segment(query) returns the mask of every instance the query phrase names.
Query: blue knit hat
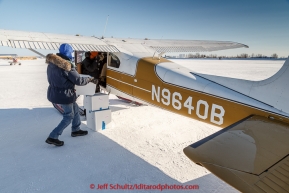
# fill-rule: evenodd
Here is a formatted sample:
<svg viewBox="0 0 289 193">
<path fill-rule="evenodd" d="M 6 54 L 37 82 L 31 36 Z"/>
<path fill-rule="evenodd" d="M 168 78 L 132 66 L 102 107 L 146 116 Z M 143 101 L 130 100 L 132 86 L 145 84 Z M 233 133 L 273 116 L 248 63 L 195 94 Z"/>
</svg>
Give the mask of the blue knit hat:
<svg viewBox="0 0 289 193">
<path fill-rule="evenodd" d="M 69 44 L 65 43 L 63 44 L 61 44 L 59 48 L 59 53 L 65 56 L 71 60 L 72 60 L 73 56 L 74 55 L 72 55 L 74 51 L 73 49 Z"/>
</svg>

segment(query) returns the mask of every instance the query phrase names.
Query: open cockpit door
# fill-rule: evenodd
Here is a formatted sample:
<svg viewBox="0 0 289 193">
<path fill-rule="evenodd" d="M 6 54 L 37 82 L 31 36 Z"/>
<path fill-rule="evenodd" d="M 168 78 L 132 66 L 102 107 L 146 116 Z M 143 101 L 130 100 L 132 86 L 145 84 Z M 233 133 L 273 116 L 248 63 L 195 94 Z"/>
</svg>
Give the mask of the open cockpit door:
<svg viewBox="0 0 289 193">
<path fill-rule="evenodd" d="M 80 74 L 88 75 L 93 77 L 98 80 L 97 85 L 102 86 L 105 90 L 106 86 L 106 75 L 108 60 L 107 58 L 108 54 L 107 52 L 89 51 L 75 51 L 74 53 L 75 61 L 75 65 L 78 72 Z"/>
<path fill-rule="evenodd" d="M 111 89 L 115 89 L 116 95 L 123 97 L 122 93 L 118 93 L 117 89 L 118 90 L 123 90 L 121 91 L 129 95 L 132 95 L 132 86 L 131 81 L 132 77 L 126 75 L 130 74 L 131 69 L 130 68 L 129 61 L 124 61 L 123 57 L 124 53 L 116 53 L 110 52 L 112 53 L 108 53 L 107 70 L 107 83 L 110 85 Z"/>
<path fill-rule="evenodd" d="M 270 193 L 275 192 L 289 192 L 289 124 L 288 124 L 264 117 L 258 116 L 250 116 L 210 136 L 191 145 L 184 149 L 184 153 L 194 162 L 206 168 L 220 178 L 240 191 L 253 193 L 266 192 Z"/>
</svg>

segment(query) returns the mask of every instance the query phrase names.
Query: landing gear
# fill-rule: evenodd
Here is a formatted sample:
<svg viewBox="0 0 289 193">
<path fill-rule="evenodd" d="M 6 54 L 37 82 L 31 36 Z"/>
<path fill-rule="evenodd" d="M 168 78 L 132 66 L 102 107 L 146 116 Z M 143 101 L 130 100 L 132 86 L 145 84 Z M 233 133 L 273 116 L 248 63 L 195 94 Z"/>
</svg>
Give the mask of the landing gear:
<svg viewBox="0 0 289 193">
<path fill-rule="evenodd" d="M 116 95 L 118 98 L 128 103 L 133 104 L 137 106 L 139 106 L 144 105 L 142 103 L 138 103 L 138 102 L 127 99 Z"/>
<path fill-rule="evenodd" d="M 15 62 L 9 62 L 11 66 L 12 65 L 18 65 L 16 64 L 21 65 L 21 63 Z"/>
</svg>

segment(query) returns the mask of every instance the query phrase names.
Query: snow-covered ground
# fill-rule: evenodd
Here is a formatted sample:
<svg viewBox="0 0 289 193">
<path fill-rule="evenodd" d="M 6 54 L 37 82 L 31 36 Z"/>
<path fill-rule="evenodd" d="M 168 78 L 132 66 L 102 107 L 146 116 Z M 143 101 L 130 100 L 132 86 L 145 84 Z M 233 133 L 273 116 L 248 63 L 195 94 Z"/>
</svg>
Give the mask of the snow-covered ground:
<svg viewBox="0 0 289 193">
<path fill-rule="evenodd" d="M 184 66 L 191 69 L 196 72 L 204 74 L 209 74 L 228 77 L 232 77 L 240 79 L 245 79 L 259 81 L 257 80 L 262 80 L 271 76 L 277 72 L 281 67 L 284 64 L 285 60 L 229 60 L 223 59 L 225 60 L 199 59 L 175 59 L 171 60 Z"/>
<path fill-rule="evenodd" d="M 158 190 L 110 190 L 110 185 L 140 184 L 149 185 L 198 185 L 200 190 L 163 190 L 162 192 L 238 192 L 203 168 L 191 162 L 183 153 L 183 148 L 219 130 L 220 128 L 203 123 L 149 106 L 138 107 L 124 102 L 110 94 L 110 107 L 112 111 L 112 128 L 97 132 L 93 132 L 86 127 L 86 120 L 82 121 L 81 128 L 89 131 L 89 135 L 81 137 L 71 138 L 69 126 L 60 137 L 66 144 L 62 147 L 57 147 L 44 143 L 51 130 L 61 121 L 62 117 L 46 99 L 47 84 L 46 73 L 46 65 L 43 59 L 34 61 L 22 61 L 22 66 L 11 66 L 4 60 L 0 60 L 0 188 L 0 192 L 25 192 L 29 193 L 38 192 L 97 192 L 161 192 Z M 200 60 L 172 60 L 191 69 L 196 72 L 212 74 L 255 80 L 260 80 L 272 75 L 280 69 L 284 61 Z M 103 184 L 108 184 L 108 189 L 96 190 L 97 186 Z M 95 184 L 96 188 L 91 189 L 91 184 Z M 78 102 L 81 107 L 82 102 L 80 97 Z"/>
</svg>

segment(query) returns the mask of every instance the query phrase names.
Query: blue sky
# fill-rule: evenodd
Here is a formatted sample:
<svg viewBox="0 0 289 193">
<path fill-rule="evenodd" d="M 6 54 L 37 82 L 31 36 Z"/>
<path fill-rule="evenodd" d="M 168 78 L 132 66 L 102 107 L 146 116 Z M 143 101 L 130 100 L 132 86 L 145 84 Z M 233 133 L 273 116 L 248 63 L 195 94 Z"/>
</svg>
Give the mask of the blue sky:
<svg viewBox="0 0 289 193">
<path fill-rule="evenodd" d="M 241 53 L 270 55 L 276 53 L 280 56 L 289 56 L 289 0 L 180 0 L 176 1 L 168 0 L 108 0 L 104 1 L 94 0 L 24 0 L 0 0 L 0 29 L 4 29 L 30 31 L 69 34 L 94 35 L 102 37 L 107 15 L 109 15 L 105 36 L 138 38 L 163 39 L 215 40 L 233 41 L 246 44 L 251 48 L 211 52 L 215 54 L 235 55 Z M 21 55 L 35 55 L 27 50 L 23 50 L 0 47 L 0 53 L 17 53 Z"/>
</svg>

